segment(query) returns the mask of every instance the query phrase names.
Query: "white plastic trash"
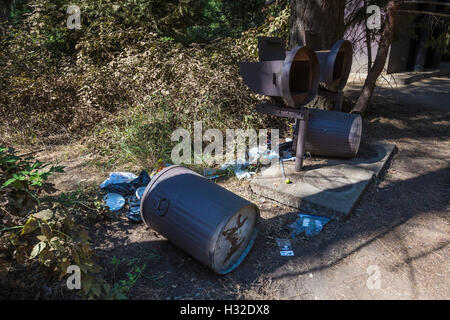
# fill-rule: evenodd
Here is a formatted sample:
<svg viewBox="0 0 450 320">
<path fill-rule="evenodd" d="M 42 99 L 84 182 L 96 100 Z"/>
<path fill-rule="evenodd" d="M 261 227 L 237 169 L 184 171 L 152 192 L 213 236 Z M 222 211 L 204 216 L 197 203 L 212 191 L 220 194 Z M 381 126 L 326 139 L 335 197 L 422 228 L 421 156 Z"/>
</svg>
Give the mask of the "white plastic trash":
<svg viewBox="0 0 450 320">
<path fill-rule="evenodd" d="M 137 178 L 138 177 L 134 174 L 129 172 L 112 172 L 106 180 L 100 184 L 100 188 L 104 188 L 109 185 L 112 184 L 123 183 L 130 182 Z"/>
</svg>

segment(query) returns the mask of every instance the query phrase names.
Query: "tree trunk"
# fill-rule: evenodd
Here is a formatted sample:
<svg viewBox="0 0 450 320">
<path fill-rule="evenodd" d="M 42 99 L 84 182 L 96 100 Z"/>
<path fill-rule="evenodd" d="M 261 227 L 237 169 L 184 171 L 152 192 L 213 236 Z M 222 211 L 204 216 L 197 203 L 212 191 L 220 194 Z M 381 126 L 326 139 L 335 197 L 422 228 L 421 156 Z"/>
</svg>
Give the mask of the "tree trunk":
<svg viewBox="0 0 450 320">
<path fill-rule="evenodd" d="M 422 72 L 424 69 L 427 56 L 428 47 L 427 44 L 428 40 L 430 39 L 432 26 L 433 21 L 431 16 L 427 15 L 418 21 L 422 25 L 419 34 L 418 52 L 417 52 L 415 61 L 414 70 L 416 72 Z M 434 12 L 436 5 L 425 5 L 424 11 Z"/>
<path fill-rule="evenodd" d="M 299 45 L 306 45 L 315 50 L 323 50 L 330 49 L 336 41 L 342 39 L 344 31 L 344 18 L 345 0 L 291 0 L 290 35 L 289 47 L 292 48 Z"/>
<path fill-rule="evenodd" d="M 393 36 L 394 24 L 394 12 L 397 8 L 399 4 L 399 0 L 390 0 L 387 7 L 386 18 L 376 57 L 372 67 L 369 71 L 360 95 L 357 102 L 351 112 L 354 113 L 364 114 L 370 102 L 374 90 L 376 86 L 376 82 L 383 69 L 384 68 L 389 50 Z"/>
<path fill-rule="evenodd" d="M 289 45 L 289 50 L 297 46 L 302 46 L 306 45 L 315 51 L 331 49 L 336 41 L 342 39 L 344 31 L 344 18 L 345 0 L 291 0 L 290 32 Z M 335 101 L 321 96 L 317 96 L 304 107 L 330 110 L 334 108 Z M 300 124 L 297 118 L 294 127 L 293 152 L 296 153 L 298 135 Z M 298 165 L 296 160 L 296 166 Z"/>
<path fill-rule="evenodd" d="M 372 55 L 371 36 L 370 31 L 367 25 L 368 20 L 368 16 L 366 14 L 365 25 L 365 35 L 366 39 L 367 57 L 367 62 L 368 60 L 367 67 L 368 74 L 372 66 Z M 367 0 L 364 0 L 364 7 L 367 8 Z"/>
</svg>

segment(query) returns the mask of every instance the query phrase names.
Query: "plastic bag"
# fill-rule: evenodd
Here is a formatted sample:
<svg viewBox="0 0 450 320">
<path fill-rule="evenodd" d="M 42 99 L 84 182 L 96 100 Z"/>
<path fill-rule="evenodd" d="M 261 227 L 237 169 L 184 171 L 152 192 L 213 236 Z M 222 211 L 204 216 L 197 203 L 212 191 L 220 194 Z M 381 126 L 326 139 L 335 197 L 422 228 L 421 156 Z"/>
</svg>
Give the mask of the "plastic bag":
<svg viewBox="0 0 450 320">
<path fill-rule="evenodd" d="M 104 182 L 100 184 L 100 188 L 104 189 L 106 187 L 111 184 L 125 183 L 130 182 L 138 177 L 134 174 L 129 172 L 113 172 L 109 174 L 109 178 L 107 178 Z"/>
<path fill-rule="evenodd" d="M 294 237 L 304 232 L 308 237 L 317 235 L 321 232 L 325 224 L 331 220 L 328 218 L 306 214 L 302 214 L 298 214 L 299 218 L 292 224 L 290 226 L 291 231 L 292 229 L 291 237 Z"/>
<path fill-rule="evenodd" d="M 104 200 L 106 204 L 109 208 L 111 212 L 119 211 L 125 204 L 125 199 L 122 195 L 115 193 L 108 193 L 104 198 Z"/>
</svg>

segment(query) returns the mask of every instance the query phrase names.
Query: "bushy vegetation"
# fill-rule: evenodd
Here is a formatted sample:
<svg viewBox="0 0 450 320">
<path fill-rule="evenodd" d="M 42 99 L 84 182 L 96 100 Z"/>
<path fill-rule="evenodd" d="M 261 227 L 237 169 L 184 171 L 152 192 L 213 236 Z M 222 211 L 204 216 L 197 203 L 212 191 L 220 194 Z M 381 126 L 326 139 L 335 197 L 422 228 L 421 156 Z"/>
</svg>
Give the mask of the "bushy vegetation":
<svg viewBox="0 0 450 320">
<path fill-rule="evenodd" d="M 96 212 L 91 218 L 101 218 L 101 202 L 90 200 L 90 206 L 82 202 L 80 198 L 82 194 L 75 193 L 68 195 L 63 193 L 56 196 L 49 196 L 47 192 L 56 191 L 47 180 L 52 174 L 65 172 L 63 167 L 55 165 L 48 168 L 49 164 L 37 160 L 30 156 L 16 154 L 12 148 L 0 147 L 0 288 L 0 296 L 5 298 L 5 293 L 10 298 L 46 298 L 40 294 L 43 288 L 63 291 L 64 287 L 53 284 L 61 284 L 69 266 L 75 264 L 80 267 L 83 290 L 79 293 L 85 297 L 102 297 L 109 294 L 110 287 L 107 282 L 93 276 L 102 269 L 95 261 L 95 256 L 91 248 L 88 230 L 77 220 L 84 219 L 89 219 L 89 213 Z M 59 292 L 53 296 L 62 296 Z M 71 293 L 66 289 L 65 295 Z"/>
<path fill-rule="evenodd" d="M 160 158 L 167 160 L 173 144 L 170 140 L 171 132 L 180 126 L 191 130 L 195 120 L 202 120 L 205 128 L 237 128 L 262 127 L 268 119 L 254 114 L 253 105 L 262 98 L 251 93 L 241 81 L 237 61 L 257 59 L 257 35 L 287 36 L 289 14 L 287 1 L 279 1 L 278 5 L 263 9 L 264 1 L 178 0 L 80 0 L 76 3 L 81 9 L 81 30 L 67 29 L 67 6 L 73 4 L 70 0 L 7 0 L 8 10 L 0 10 L 0 145 L 14 145 L 25 151 L 39 144 L 67 143 L 82 138 L 89 151 L 96 154 L 100 164 L 113 166 L 123 162 L 141 164 L 148 168 Z M 101 204 L 99 192 L 77 191 L 67 194 L 59 192 L 47 180 L 52 174 L 63 173 L 62 167 L 41 162 L 26 154 L 19 155 L 13 148 L 0 147 L 0 297 L 15 292 L 15 298 L 45 298 L 49 290 L 53 290 L 52 297 L 66 297 L 71 295 L 64 286 L 67 266 L 74 264 L 80 266 L 82 274 L 82 297 L 125 299 L 146 266 L 144 259 L 131 263 L 125 279 L 118 278 L 113 269 L 124 261 L 113 261 L 112 279 L 104 280 L 98 275 L 101 269 L 92 250 L 88 227 L 93 222 L 111 218 Z"/>
<path fill-rule="evenodd" d="M 256 115 L 252 109 L 258 98 L 248 90 L 240 79 L 237 61 L 256 59 L 256 36 L 260 34 L 286 36 L 289 16 L 286 1 L 278 6 L 262 9 L 263 1 L 181 1 L 137 0 L 118 1 L 81 0 L 76 3 L 81 9 L 81 30 L 69 30 L 66 25 L 68 0 L 29 0 L 17 8 L 0 45 L 0 109 L 2 120 L 0 137 L 5 142 L 33 143 L 78 138 L 87 135 L 98 154 L 116 155 L 117 160 L 142 159 L 153 162 L 170 147 L 170 133 L 179 126 L 189 128 L 195 119 L 202 119 L 205 126 L 222 128 L 258 126 L 266 119 Z"/>
</svg>

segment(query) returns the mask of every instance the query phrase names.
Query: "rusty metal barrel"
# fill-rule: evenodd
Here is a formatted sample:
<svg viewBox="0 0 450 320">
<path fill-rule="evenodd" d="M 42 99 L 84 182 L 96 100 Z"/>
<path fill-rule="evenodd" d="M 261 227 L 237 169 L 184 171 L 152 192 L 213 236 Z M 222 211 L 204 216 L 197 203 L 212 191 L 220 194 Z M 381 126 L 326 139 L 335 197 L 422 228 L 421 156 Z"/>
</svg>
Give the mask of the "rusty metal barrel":
<svg viewBox="0 0 450 320">
<path fill-rule="evenodd" d="M 357 155 L 361 139 L 362 129 L 362 119 L 360 115 L 314 109 L 309 109 L 309 120 L 306 132 L 305 151 L 310 153 L 311 155 L 337 157 L 338 158 L 351 158 Z"/>
<path fill-rule="evenodd" d="M 193 257 L 219 274 L 226 274 L 235 269 L 243 260 L 253 246 L 257 231 L 256 227 L 259 216 L 259 208 L 252 203 L 225 189 L 195 172 L 182 166 L 174 165 L 166 168 L 153 177 L 146 189 L 141 201 L 141 215 L 144 222 L 175 245 Z"/>
</svg>

